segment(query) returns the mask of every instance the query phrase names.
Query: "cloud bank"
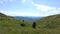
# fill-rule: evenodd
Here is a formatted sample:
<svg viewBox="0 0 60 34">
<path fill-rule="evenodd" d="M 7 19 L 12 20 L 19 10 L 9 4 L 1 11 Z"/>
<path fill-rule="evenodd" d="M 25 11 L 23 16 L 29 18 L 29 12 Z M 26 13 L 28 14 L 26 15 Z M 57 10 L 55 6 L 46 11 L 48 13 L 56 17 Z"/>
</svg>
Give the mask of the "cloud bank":
<svg viewBox="0 0 60 34">
<path fill-rule="evenodd" d="M 39 4 L 37 4 L 33 2 L 31 2 L 36 9 L 40 11 L 40 14 L 44 15 L 42 16 L 47 16 L 56 14 L 60 14 L 60 8 L 53 7 L 45 5 Z"/>
<path fill-rule="evenodd" d="M 26 12 L 22 12 L 10 11 L 0 11 L 0 13 L 3 13 L 7 15 L 14 16 L 30 16 L 34 17 L 35 15 L 35 17 L 40 16 L 38 13 L 34 13 Z"/>
</svg>

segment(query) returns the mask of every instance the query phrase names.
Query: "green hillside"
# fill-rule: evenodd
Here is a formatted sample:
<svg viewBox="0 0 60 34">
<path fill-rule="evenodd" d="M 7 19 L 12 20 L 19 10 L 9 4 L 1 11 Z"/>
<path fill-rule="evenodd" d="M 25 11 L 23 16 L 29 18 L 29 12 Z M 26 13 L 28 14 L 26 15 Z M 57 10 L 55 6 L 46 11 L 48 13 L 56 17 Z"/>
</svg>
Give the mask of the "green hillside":
<svg viewBox="0 0 60 34">
<path fill-rule="evenodd" d="M 49 28 L 56 28 L 60 27 L 60 14 L 58 14 L 56 15 L 48 16 L 44 18 L 37 20 L 37 24 L 39 24 L 38 27 Z"/>
<path fill-rule="evenodd" d="M 0 14 L 0 34 L 21 34 L 21 32 L 20 31 L 24 29 L 29 29 L 31 27 L 31 23 L 29 23 L 26 21 L 23 22 L 23 20 L 19 20 L 12 17 L 7 16 L 1 13 Z M 23 24 L 24 24 L 24 26 L 20 25 Z"/>
<path fill-rule="evenodd" d="M 36 28 L 34 28 L 36 29 L 32 28 L 32 23 L 29 22 L 24 20 L 20 20 L 12 17 L 7 16 L 4 14 L 0 13 L 0 34 L 60 34 L 60 14 L 49 16 L 45 17 L 41 19 L 37 19 L 39 20 L 35 21 L 36 23 Z M 22 24 L 23 24 L 23 25 L 22 26 Z"/>
</svg>

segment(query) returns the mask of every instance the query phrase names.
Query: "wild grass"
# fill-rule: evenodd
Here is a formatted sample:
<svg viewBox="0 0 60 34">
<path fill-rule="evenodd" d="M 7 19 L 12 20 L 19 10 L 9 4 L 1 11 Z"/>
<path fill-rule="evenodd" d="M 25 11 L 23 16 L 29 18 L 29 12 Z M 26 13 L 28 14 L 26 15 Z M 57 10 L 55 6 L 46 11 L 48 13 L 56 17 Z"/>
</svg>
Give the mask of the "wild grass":
<svg viewBox="0 0 60 34">
<path fill-rule="evenodd" d="M 0 34 L 60 34 L 60 15 L 56 15 L 54 16 L 50 16 L 40 19 L 42 20 L 37 20 L 36 23 L 36 28 L 32 28 L 32 23 L 25 21 L 24 22 L 21 20 L 20 20 L 13 18 L 4 16 L 6 17 L 0 17 Z M 21 24 L 25 24 L 25 26 L 21 26 Z"/>
</svg>

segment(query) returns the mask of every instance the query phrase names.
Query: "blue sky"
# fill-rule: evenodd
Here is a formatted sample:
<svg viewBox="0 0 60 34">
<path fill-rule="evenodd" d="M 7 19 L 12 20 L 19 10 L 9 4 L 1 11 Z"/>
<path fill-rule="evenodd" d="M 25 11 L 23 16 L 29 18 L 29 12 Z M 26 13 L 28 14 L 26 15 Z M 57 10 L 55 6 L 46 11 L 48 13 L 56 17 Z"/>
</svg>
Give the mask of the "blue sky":
<svg viewBox="0 0 60 34">
<path fill-rule="evenodd" d="M 60 14 L 60 0 L 0 0 L 0 12 L 6 14 L 6 15 L 15 16 L 47 16 L 56 14 Z"/>
</svg>

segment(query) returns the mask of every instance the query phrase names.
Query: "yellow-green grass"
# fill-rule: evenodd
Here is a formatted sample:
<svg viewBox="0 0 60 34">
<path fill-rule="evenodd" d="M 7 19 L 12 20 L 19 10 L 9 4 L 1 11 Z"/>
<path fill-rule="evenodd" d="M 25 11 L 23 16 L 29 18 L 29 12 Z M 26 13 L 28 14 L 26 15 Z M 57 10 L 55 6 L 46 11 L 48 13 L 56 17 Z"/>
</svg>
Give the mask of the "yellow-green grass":
<svg viewBox="0 0 60 34">
<path fill-rule="evenodd" d="M 39 18 L 36 22 L 36 28 L 32 28 L 32 23 L 28 22 L 29 21 L 24 21 L 24 22 L 21 20 L 16 19 L 12 17 L 6 16 L 3 14 L 3 16 L 1 16 L 2 14 L 0 16 L 0 34 L 60 34 L 60 15 L 56 15 L 50 16 L 40 19 Z M 25 26 L 21 26 L 21 24 L 25 24 Z M 56 27 L 55 28 L 55 26 L 56 26 Z"/>
</svg>

